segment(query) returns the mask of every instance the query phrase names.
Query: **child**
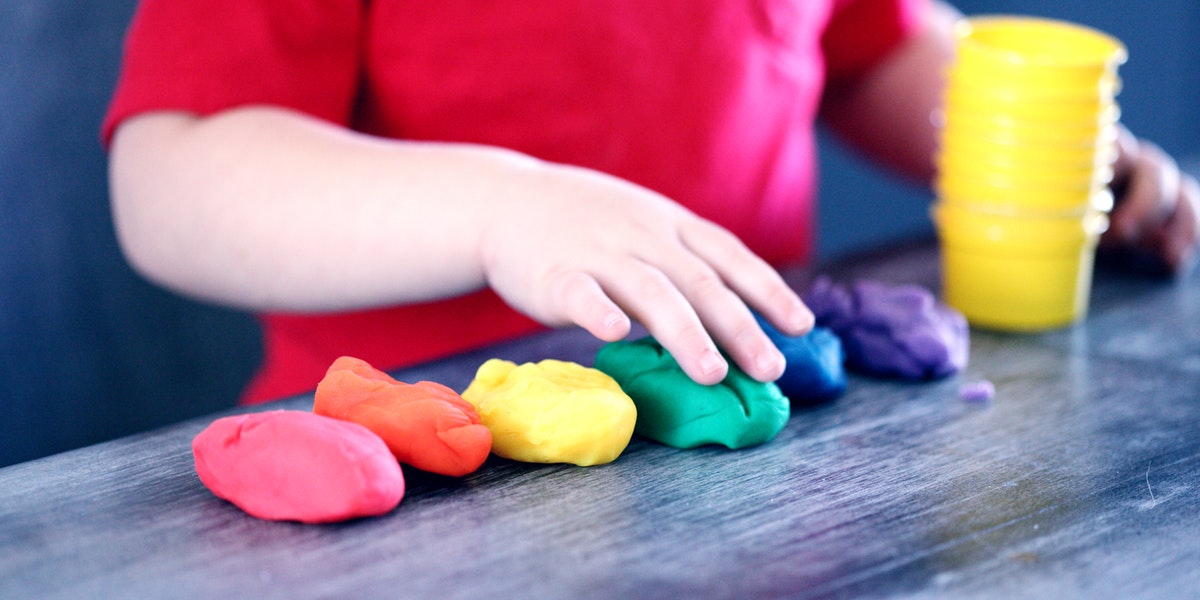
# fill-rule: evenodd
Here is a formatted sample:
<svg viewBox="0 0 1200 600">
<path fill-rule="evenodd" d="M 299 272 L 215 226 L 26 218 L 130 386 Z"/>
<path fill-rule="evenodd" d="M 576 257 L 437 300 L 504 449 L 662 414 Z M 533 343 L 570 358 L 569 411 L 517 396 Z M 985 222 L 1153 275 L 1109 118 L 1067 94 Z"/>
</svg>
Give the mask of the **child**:
<svg viewBox="0 0 1200 600">
<path fill-rule="evenodd" d="M 263 313 L 266 361 L 244 400 L 263 401 L 312 389 L 336 356 L 349 353 L 388 370 L 553 326 L 577 324 L 603 340 L 621 339 L 636 319 L 666 346 L 693 380 L 719 382 L 728 368 L 719 347 L 750 375 L 765 382 L 781 375 L 784 360 L 755 323 L 752 308 L 785 332 L 798 335 L 810 329 L 813 317 L 771 266 L 804 260 L 810 252 L 815 120 L 819 117 L 882 162 L 920 178 L 931 177 L 935 132 L 929 117 L 940 99 L 940 73 L 951 54 L 952 9 L 922 0 L 708 0 L 694 3 L 633 0 L 525 0 L 506 2 L 370 0 L 144 0 L 130 30 L 123 73 L 104 130 L 110 143 L 113 208 L 119 237 L 130 262 L 146 276 L 186 295 Z M 1128 137 L 1120 167 L 1128 198 L 1113 217 L 1114 240 L 1152 245 L 1174 268 L 1186 263 L 1196 242 L 1196 182 L 1181 178 L 1167 156 Z"/>
</svg>

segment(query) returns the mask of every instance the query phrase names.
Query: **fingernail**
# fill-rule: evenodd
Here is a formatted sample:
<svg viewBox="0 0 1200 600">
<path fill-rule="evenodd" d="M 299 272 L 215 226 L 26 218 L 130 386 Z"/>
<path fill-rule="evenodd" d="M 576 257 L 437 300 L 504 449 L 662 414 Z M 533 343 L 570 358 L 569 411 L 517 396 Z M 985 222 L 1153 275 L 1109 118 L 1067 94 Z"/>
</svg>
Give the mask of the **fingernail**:
<svg viewBox="0 0 1200 600">
<path fill-rule="evenodd" d="M 792 325 L 795 331 L 805 330 L 811 328 L 815 322 L 815 316 L 807 306 L 800 304 L 796 309 L 792 311 Z"/>
<path fill-rule="evenodd" d="M 614 328 L 621 323 L 623 319 L 622 315 L 616 312 L 612 312 L 605 318 L 603 323 L 605 328 L 610 329 Z"/>
<path fill-rule="evenodd" d="M 785 358 L 779 353 L 775 352 L 760 354 L 756 360 L 756 366 L 760 374 L 765 375 L 773 375 L 780 372 L 785 365 Z"/>
<path fill-rule="evenodd" d="M 703 374 L 708 375 L 719 372 L 726 365 L 724 360 L 717 351 L 707 350 L 702 355 L 700 359 L 700 367 Z"/>
</svg>

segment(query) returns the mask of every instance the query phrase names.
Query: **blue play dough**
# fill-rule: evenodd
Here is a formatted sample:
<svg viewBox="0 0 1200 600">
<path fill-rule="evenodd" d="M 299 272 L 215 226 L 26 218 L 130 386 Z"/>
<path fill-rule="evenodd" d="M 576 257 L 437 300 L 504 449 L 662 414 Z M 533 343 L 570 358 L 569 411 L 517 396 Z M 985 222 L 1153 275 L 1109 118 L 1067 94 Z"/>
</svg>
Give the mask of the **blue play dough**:
<svg viewBox="0 0 1200 600">
<path fill-rule="evenodd" d="M 847 381 L 844 365 L 845 355 L 840 339 L 828 328 L 814 327 L 809 334 L 802 336 L 788 336 L 779 331 L 759 315 L 755 315 L 764 331 L 785 357 L 787 365 L 783 375 L 775 382 L 785 396 L 794 402 L 813 403 L 831 400 L 845 393 Z"/>
</svg>

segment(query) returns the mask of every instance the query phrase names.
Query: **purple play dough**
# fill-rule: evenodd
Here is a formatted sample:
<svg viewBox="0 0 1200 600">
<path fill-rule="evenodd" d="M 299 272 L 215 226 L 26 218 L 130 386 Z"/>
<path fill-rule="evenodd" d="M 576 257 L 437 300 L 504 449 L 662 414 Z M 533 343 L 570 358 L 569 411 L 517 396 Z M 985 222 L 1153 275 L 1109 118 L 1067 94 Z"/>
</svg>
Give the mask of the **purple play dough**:
<svg viewBox="0 0 1200 600">
<path fill-rule="evenodd" d="M 994 384 L 986 379 L 978 382 L 963 384 L 960 390 L 960 397 L 964 400 L 971 402 L 986 402 L 992 399 L 995 394 Z"/>
<path fill-rule="evenodd" d="M 965 318 L 954 309 L 938 301 L 930 291 L 915 285 L 892 285 L 870 280 L 857 280 L 849 290 L 825 277 L 820 277 L 811 286 L 805 300 L 816 317 L 816 324 L 830 328 L 841 339 L 846 353 L 848 367 L 871 375 L 912 379 L 924 379 L 944 377 L 962 370 L 967 364 L 969 341 L 968 327 Z"/>
</svg>

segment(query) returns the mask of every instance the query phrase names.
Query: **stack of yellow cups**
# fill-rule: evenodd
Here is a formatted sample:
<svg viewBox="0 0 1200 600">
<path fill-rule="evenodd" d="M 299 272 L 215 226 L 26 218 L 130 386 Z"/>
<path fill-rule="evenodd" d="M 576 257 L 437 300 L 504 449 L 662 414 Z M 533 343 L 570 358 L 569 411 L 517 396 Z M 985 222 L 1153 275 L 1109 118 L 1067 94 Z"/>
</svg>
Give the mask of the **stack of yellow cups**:
<svg viewBox="0 0 1200 600">
<path fill-rule="evenodd" d="M 932 213 L 942 246 L 943 296 L 974 325 L 1004 330 L 1035 331 L 1065 326 L 1080 320 L 1086 313 L 1096 241 L 1107 226 L 1113 199 L 1108 187 L 1113 175 L 1119 110 L 1115 100 L 1121 84 L 1116 72 L 1127 56 L 1123 44 L 1108 35 L 1074 24 L 1030 17 L 992 16 L 964 19 L 958 25 L 956 58 L 948 73 L 935 187 L 938 198 Z"/>
</svg>

